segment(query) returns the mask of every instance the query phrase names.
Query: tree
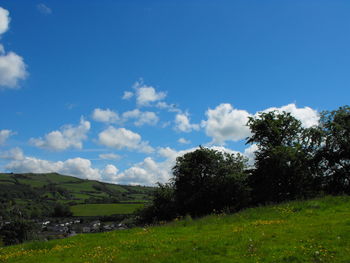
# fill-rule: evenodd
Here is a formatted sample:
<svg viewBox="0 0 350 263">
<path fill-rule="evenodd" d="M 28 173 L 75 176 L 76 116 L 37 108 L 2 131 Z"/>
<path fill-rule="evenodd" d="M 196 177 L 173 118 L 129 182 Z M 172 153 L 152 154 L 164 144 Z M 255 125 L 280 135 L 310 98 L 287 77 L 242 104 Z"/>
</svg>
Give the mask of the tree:
<svg viewBox="0 0 350 263">
<path fill-rule="evenodd" d="M 252 188 L 253 203 L 279 202 L 292 199 L 312 196 L 317 192 L 319 175 L 314 164 L 314 159 L 315 149 L 318 149 L 321 139 L 319 130 L 315 128 L 306 129 L 302 127 L 301 122 L 286 112 L 280 113 L 273 111 L 272 112 L 262 113 L 255 117 L 250 117 L 247 124 L 250 128 L 252 133 L 251 137 L 247 138 L 247 143 L 256 143 L 258 148 L 256 153 L 255 166 L 252 174 L 250 178 L 250 184 Z"/>
<path fill-rule="evenodd" d="M 151 205 L 147 206 L 139 211 L 137 211 L 137 215 L 139 219 L 139 223 L 150 223 L 160 221 L 164 221 L 174 219 L 177 215 L 177 210 L 175 205 L 174 194 L 174 190 L 173 185 L 169 183 L 163 184 L 158 183 L 158 187 L 154 191 Z"/>
<path fill-rule="evenodd" d="M 330 111 L 324 111 L 321 115 L 320 126 L 324 134 L 324 138 L 322 146 L 317 155 L 319 163 L 325 177 L 325 184 L 324 184 L 326 192 L 333 194 L 340 194 L 345 193 L 350 194 L 350 106 L 342 106 L 338 110 Z"/>
<path fill-rule="evenodd" d="M 13 219 L 10 223 L 3 226 L 0 231 L 0 236 L 2 236 L 2 241 L 3 241 L 5 245 L 12 245 L 21 243 L 27 240 L 31 240 L 35 234 L 34 233 L 34 227 L 33 223 L 22 219 Z"/>
<path fill-rule="evenodd" d="M 70 210 L 69 206 L 65 204 L 59 203 L 55 203 L 52 215 L 54 217 L 68 217 L 72 216 L 72 212 Z"/>
<path fill-rule="evenodd" d="M 189 214 L 193 216 L 199 216 L 211 213 L 215 210 L 220 211 L 225 210 L 234 211 L 245 206 L 248 200 L 249 192 L 247 185 L 247 174 L 245 170 L 247 161 L 242 155 L 225 153 L 211 149 L 200 147 L 201 148 L 177 158 L 176 164 L 173 168 L 173 176 L 172 181 L 174 189 L 174 194 L 177 211 L 181 215 Z"/>
</svg>

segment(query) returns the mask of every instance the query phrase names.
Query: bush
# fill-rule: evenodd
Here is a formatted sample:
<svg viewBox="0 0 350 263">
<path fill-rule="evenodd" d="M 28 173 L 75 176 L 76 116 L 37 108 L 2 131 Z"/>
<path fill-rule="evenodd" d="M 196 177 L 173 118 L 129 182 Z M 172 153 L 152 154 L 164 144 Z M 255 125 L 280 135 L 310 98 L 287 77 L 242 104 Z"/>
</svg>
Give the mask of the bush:
<svg viewBox="0 0 350 263">
<path fill-rule="evenodd" d="M 21 219 L 17 219 L 5 225 L 1 228 L 0 232 L 0 236 L 2 236 L 2 240 L 5 246 L 6 245 L 10 245 L 19 244 L 27 240 L 32 240 L 35 234 L 34 229 L 33 223 L 32 222 Z"/>
</svg>

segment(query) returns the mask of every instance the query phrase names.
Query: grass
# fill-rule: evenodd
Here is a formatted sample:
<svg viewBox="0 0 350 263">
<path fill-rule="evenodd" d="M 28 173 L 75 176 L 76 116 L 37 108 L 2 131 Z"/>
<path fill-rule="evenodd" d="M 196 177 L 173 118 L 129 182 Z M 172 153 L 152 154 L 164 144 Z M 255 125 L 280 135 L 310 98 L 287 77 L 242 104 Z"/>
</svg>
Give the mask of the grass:
<svg viewBox="0 0 350 263">
<path fill-rule="evenodd" d="M 239 213 L 231 215 L 213 215 L 197 220 L 193 220 L 189 217 L 182 220 L 176 220 L 162 226 L 142 228 L 95 234 L 84 234 L 61 240 L 55 240 L 47 242 L 34 242 L 0 249 L 0 262 L 22 262 L 31 263 L 48 262 L 52 263 L 61 262 L 88 262 L 92 263 L 107 262 L 230 262 L 329 262 L 350 262 L 350 197 L 327 197 L 303 202 L 292 202 L 279 205 L 247 209 Z"/>
<path fill-rule="evenodd" d="M 116 214 L 131 214 L 137 209 L 143 206 L 143 204 L 127 204 L 123 203 L 123 204 L 119 203 L 121 204 L 84 204 L 72 206 L 70 208 L 74 216 L 106 216 Z"/>
</svg>

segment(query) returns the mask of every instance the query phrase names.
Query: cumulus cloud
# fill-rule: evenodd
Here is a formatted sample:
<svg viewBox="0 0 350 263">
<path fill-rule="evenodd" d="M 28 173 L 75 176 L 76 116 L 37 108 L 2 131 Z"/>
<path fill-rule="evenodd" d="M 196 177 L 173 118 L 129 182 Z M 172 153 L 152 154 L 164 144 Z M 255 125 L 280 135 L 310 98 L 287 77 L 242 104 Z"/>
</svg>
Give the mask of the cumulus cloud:
<svg viewBox="0 0 350 263">
<path fill-rule="evenodd" d="M 122 115 L 124 120 L 126 121 L 129 119 L 135 119 L 135 120 L 134 124 L 137 126 L 141 126 L 145 124 L 150 125 L 155 125 L 158 123 L 159 119 L 159 118 L 156 113 L 152 112 L 143 112 L 138 109 L 133 109 L 135 110 L 124 112 Z"/>
<path fill-rule="evenodd" d="M 108 147 L 114 148 L 119 150 L 124 149 L 133 150 L 141 152 L 149 153 L 155 150 L 149 145 L 147 141 L 143 141 L 140 135 L 124 128 L 119 128 L 117 129 L 111 126 L 99 133 L 99 143 Z"/>
<path fill-rule="evenodd" d="M 159 101 L 161 102 L 158 102 L 155 106 L 160 109 L 164 109 L 170 112 L 175 112 L 180 113 L 182 112 L 181 109 L 180 110 L 176 104 L 169 104 L 163 101 Z"/>
<path fill-rule="evenodd" d="M 249 165 L 253 165 L 255 161 L 255 153 L 258 149 L 258 146 L 255 144 L 250 145 L 248 148 L 247 148 L 244 150 L 243 155 L 245 155 L 248 159 L 248 163 Z"/>
<path fill-rule="evenodd" d="M 146 185 L 154 185 L 158 182 L 166 182 L 169 178 L 169 172 L 165 164 L 166 163 L 159 163 L 154 161 L 151 157 L 147 157 L 141 162 L 131 167 L 118 175 L 115 179 L 117 183 L 123 184 Z"/>
<path fill-rule="evenodd" d="M 61 168 L 58 172 L 65 174 L 75 175 L 76 176 L 81 178 L 85 178 L 93 180 L 100 180 L 101 176 L 99 170 L 91 167 L 91 161 L 87 159 L 77 157 L 79 158 L 69 159 L 62 163 L 62 167 Z"/>
<path fill-rule="evenodd" d="M 31 138 L 30 141 L 31 144 L 37 147 L 55 151 L 60 151 L 65 150 L 69 148 L 74 148 L 81 149 L 83 146 L 83 141 L 87 139 L 87 133 L 90 129 L 90 122 L 83 119 L 85 118 L 81 118 L 79 126 L 67 125 L 63 126 L 60 130 L 53 131 L 45 135 L 44 138 Z"/>
<path fill-rule="evenodd" d="M 0 130 L 0 145 L 3 145 L 10 136 L 14 134 L 15 133 L 10 130 L 4 129 L 5 130 Z"/>
<path fill-rule="evenodd" d="M 51 161 L 39 159 L 32 157 L 25 157 L 20 160 L 15 160 L 7 164 L 5 167 L 8 170 L 18 173 L 30 172 L 35 173 L 44 173 L 55 172 L 67 175 L 72 175 L 84 179 L 101 180 L 101 174 L 99 170 L 91 167 L 91 161 L 83 158 L 75 158 L 64 161 L 53 162 Z"/>
<path fill-rule="evenodd" d="M 102 178 L 103 180 L 108 182 L 112 182 L 112 183 L 118 180 L 118 173 L 119 169 L 115 166 L 111 164 L 108 164 L 104 169 L 102 172 Z"/>
<path fill-rule="evenodd" d="M 93 121 L 94 120 L 98 122 L 110 123 L 114 123 L 118 121 L 119 119 L 119 114 L 109 109 L 104 110 L 99 108 L 95 108 L 92 114 Z"/>
<path fill-rule="evenodd" d="M 248 118 L 250 115 L 247 111 L 243 110 L 234 109 L 231 104 L 220 104 L 214 109 L 208 109 L 206 113 L 207 120 L 202 122 L 202 124 L 205 128 L 205 131 L 207 135 L 213 138 L 212 143 L 219 144 L 224 144 L 227 140 L 238 141 L 244 139 L 250 135 L 250 129 L 246 125 Z"/>
<path fill-rule="evenodd" d="M 20 80 L 24 80 L 27 76 L 28 74 L 26 70 L 26 66 L 24 62 L 22 57 L 13 52 L 8 52 L 6 55 L 3 49 L 2 51 L 4 52 L 0 52 L 0 85 L 4 88 L 10 88 L 15 89 L 19 87 L 18 84 Z"/>
<path fill-rule="evenodd" d="M 157 92 L 154 87 L 145 85 L 141 82 L 136 82 L 133 87 L 135 90 L 136 102 L 138 106 L 150 106 L 151 103 L 156 102 L 162 100 L 166 97 L 166 93 L 164 92 Z"/>
<path fill-rule="evenodd" d="M 15 53 L 10 51 L 6 54 L 4 46 L 0 44 L 0 87 L 3 89 L 7 88 L 12 89 L 20 88 L 18 84 L 20 80 L 24 80 L 28 74 L 26 70 L 26 65 L 24 62 L 23 58 Z M 0 36 L 8 30 L 10 21 L 9 12 L 5 9 L 0 7 Z"/>
<path fill-rule="evenodd" d="M 37 5 L 37 8 L 40 13 L 47 15 L 52 14 L 52 9 L 45 5 L 46 4 L 41 3 Z"/>
<path fill-rule="evenodd" d="M 181 138 L 177 140 L 179 141 L 178 142 L 182 144 L 189 144 L 192 142 L 188 140 L 184 139 L 186 138 Z"/>
<path fill-rule="evenodd" d="M 119 170 L 116 166 L 109 164 L 102 169 L 93 168 L 91 161 L 80 157 L 69 159 L 65 161 L 59 161 L 55 162 L 31 157 L 24 156 L 22 151 L 18 148 L 12 149 L 7 158 L 12 161 L 4 167 L 9 171 L 20 173 L 28 172 L 39 173 L 57 172 L 63 174 L 70 175 L 85 179 L 106 181 L 112 183 L 125 184 L 154 185 L 158 182 L 166 183 L 172 177 L 172 168 L 176 162 L 176 158 L 194 150 L 198 149 L 198 147 L 177 151 L 169 147 L 165 147 L 163 148 L 158 148 L 157 154 L 165 160 L 158 162 L 151 157 L 147 157 L 142 161 L 121 172 Z M 221 146 L 214 146 L 209 148 L 219 151 L 231 153 L 237 153 L 237 152 Z"/>
<path fill-rule="evenodd" d="M 6 32 L 9 28 L 10 19 L 9 15 L 9 11 L 1 7 L 0 8 L 0 35 Z"/>
<path fill-rule="evenodd" d="M 301 121 L 302 125 L 306 128 L 313 127 L 311 126 L 318 125 L 320 117 L 317 111 L 309 107 L 299 108 L 293 103 L 290 104 L 286 105 L 279 108 L 275 107 L 272 107 L 264 110 L 261 112 L 266 112 L 275 111 L 280 112 L 280 113 L 284 111 L 290 113 L 291 113 L 292 116 Z"/>
<path fill-rule="evenodd" d="M 267 112 L 274 111 L 283 112 L 283 111 L 291 113 L 292 116 L 300 120 L 303 126 L 307 128 L 318 124 L 319 120 L 319 115 L 317 111 L 309 107 L 299 108 L 294 104 L 290 104 L 280 107 L 272 107 L 258 112 L 254 114 L 248 113 L 247 111 L 243 110 L 234 109 L 231 104 L 220 104 L 214 109 L 208 109 L 206 113 L 207 119 L 206 121 L 202 121 L 202 125 L 205 129 L 206 135 L 207 135 L 213 138 L 212 143 L 217 144 L 223 144 L 227 141 L 237 141 L 242 140 L 251 135 L 250 128 L 246 126 L 249 117 L 258 116 L 259 112 Z"/>
<path fill-rule="evenodd" d="M 134 93 L 129 91 L 124 91 L 123 97 L 122 98 L 123 100 L 127 100 L 133 97 L 134 95 Z"/>
<path fill-rule="evenodd" d="M 10 160 L 22 160 L 24 159 L 23 150 L 18 147 L 16 147 L 4 152 L 0 155 L 0 158 Z"/>
<path fill-rule="evenodd" d="M 122 157 L 121 156 L 113 153 L 108 153 L 104 154 L 99 154 L 99 158 L 105 160 L 118 160 Z"/>
<path fill-rule="evenodd" d="M 176 115 L 175 120 L 175 128 L 177 131 L 184 132 L 190 132 L 193 130 L 199 130 L 200 128 L 201 127 L 197 124 L 191 124 L 190 121 L 189 117 L 187 113 L 183 114 L 184 113 L 180 113 Z"/>
</svg>

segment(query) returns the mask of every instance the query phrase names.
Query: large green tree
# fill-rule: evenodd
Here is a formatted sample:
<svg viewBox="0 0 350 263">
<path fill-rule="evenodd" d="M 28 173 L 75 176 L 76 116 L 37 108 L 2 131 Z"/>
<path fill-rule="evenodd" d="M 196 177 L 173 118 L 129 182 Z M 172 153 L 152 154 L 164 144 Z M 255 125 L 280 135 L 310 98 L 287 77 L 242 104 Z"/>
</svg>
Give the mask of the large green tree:
<svg viewBox="0 0 350 263">
<path fill-rule="evenodd" d="M 325 189 L 328 193 L 337 194 L 345 193 L 350 194 L 350 106 L 343 106 L 336 110 L 332 111 L 325 111 L 321 113 L 320 127 L 324 134 L 324 138 L 322 146 L 317 156 L 319 160 L 319 165 L 323 172 L 325 181 Z"/>
<path fill-rule="evenodd" d="M 311 128 L 307 129 L 303 128 L 301 122 L 295 118 L 290 113 L 273 111 L 271 112 L 262 112 L 257 116 L 249 118 L 248 125 L 251 129 L 252 135 L 247 139 L 247 143 L 256 144 L 258 148 L 256 153 L 255 164 L 250 180 L 250 184 L 252 188 L 253 203 L 278 202 L 298 198 L 311 196 L 316 192 L 319 187 L 319 176 L 316 165 L 314 163 L 314 154 L 320 143 L 321 139 L 321 132 L 316 128 Z"/>
<path fill-rule="evenodd" d="M 249 190 L 247 186 L 247 179 L 246 166 L 247 160 L 241 154 L 232 154 L 202 147 L 177 158 L 176 164 L 173 168 L 173 176 L 172 181 L 174 188 L 175 204 L 180 215 L 191 214 L 189 215 L 198 216 L 208 214 L 214 211 L 220 211 L 224 210 L 233 211 L 245 206 L 248 202 Z"/>
</svg>

